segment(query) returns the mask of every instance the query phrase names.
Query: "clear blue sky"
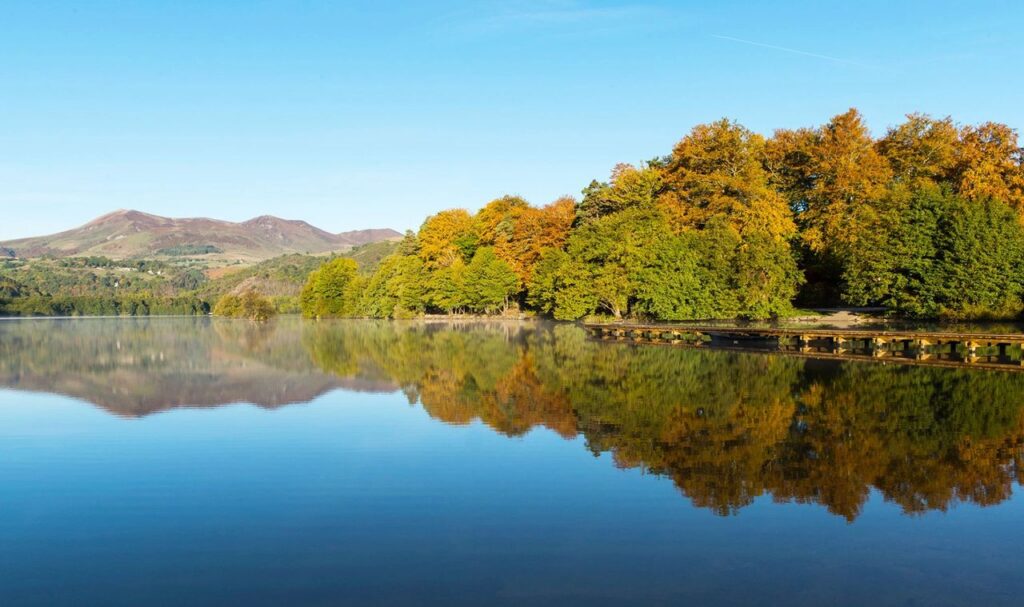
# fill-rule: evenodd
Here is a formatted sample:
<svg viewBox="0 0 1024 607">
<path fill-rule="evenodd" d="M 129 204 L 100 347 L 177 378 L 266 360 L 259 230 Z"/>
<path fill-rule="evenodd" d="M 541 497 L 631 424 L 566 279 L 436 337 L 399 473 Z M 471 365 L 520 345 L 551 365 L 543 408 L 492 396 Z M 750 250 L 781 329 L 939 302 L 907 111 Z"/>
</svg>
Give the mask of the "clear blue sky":
<svg viewBox="0 0 1024 607">
<path fill-rule="evenodd" d="M 758 131 L 818 124 L 854 105 L 879 133 L 912 110 L 951 116 L 962 122 L 1000 121 L 1019 129 L 1024 121 L 1024 10 L 1019 2 L 850 1 L 836 2 L 608 2 L 527 0 L 519 2 L 88 1 L 5 0 L 0 12 L 0 240 L 67 229 L 118 207 L 174 216 L 202 215 L 239 221 L 262 213 L 304 219 L 331 231 L 371 227 L 413 228 L 435 210 L 458 206 L 474 209 L 502 194 L 517 193 L 538 204 L 579 191 L 591 178 L 603 178 L 617 161 L 635 162 L 666 153 L 693 125 L 727 115 Z"/>
</svg>

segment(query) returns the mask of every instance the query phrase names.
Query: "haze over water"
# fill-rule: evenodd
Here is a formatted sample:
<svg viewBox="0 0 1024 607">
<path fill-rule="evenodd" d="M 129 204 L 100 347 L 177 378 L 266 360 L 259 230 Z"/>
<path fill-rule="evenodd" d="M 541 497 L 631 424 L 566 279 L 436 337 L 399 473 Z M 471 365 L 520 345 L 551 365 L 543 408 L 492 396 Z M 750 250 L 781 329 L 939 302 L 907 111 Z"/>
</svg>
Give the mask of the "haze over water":
<svg viewBox="0 0 1024 607">
<path fill-rule="evenodd" d="M 1019 554 L 1024 445 L 1024 374 L 806 359 L 772 353 L 643 347 L 592 341 L 577 326 L 526 323 L 310 322 L 282 318 L 268 324 L 192 318 L 20 320 L 0 324 L 0 605 L 279 604 L 597 605 L 642 604 L 1018 605 L 1024 591 Z"/>
</svg>

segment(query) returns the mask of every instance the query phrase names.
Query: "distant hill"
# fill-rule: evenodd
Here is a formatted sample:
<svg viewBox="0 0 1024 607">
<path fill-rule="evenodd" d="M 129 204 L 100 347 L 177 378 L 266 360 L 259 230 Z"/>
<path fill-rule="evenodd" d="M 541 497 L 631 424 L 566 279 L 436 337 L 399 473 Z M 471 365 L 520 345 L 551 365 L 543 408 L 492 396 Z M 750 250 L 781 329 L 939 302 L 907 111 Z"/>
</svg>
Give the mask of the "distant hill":
<svg viewBox="0 0 1024 607">
<path fill-rule="evenodd" d="M 194 257 L 213 262 L 253 262 L 293 253 L 322 253 L 347 250 L 355 246 L 401 238 L 401 233 L 388 229 L 359 230 L 334 234 L 298 220 L 288 220 L 266 215 L 238 223 L 205 218 L 168 218 L 131 210 L 120 210 L 100 217 L 78 228 L 47 236 L 20 239 L 0 243 L 0 256 L 35 257 L 105 256 L 113 259 L 167 257 Z"/>
</svg>

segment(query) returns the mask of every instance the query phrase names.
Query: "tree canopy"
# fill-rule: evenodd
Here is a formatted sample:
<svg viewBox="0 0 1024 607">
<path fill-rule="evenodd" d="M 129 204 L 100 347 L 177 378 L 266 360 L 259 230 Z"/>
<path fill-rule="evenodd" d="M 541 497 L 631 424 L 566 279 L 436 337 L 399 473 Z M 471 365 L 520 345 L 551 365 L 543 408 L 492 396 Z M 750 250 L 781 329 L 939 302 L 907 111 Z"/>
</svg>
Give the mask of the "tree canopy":
<svg viewBox="0 0 1024 607">
<path fill-rule="evenodd" d="M 1024 235 L 1024 155 L 1014 128 L 991 122 L 965 126 L 950 118 L 913 114 L 875 138 L 857 109 L 849 109 L 819 126 L 776 130 L 769 138 L 726 118 L 693 127 L 667 154 L 644 162 L 615 164 L 606 180 L 593 180 L 583 188 L 580 200 L 565 195 L 539 207 L 516 195 L 499 196 L 474 212 L 461 208 L 438 211 L 402 240 L 371 252 L 369 264 L 343 258 L 284 259 L 213 281 L 197 268 L 171 269 L 167 262 L 137 260 L 129 273 L 100 257 L 47 263 L 45 273 L 17 260 L 0 260 L 0 311 L 11 313 L 149 313 L 156 308 L 202 314 L 217 297 L 247 285 L 276 298 L 272 302 L 278 310 L 299 310 L 308 317 L 408 318 L 425 314 L 538 314 L 569 320 L 595 315 L 662 320 L 780 317 L 800 306 L 884 306 L 898 314 L 921 317 L 1012 318 L 1024 311 Z"/>
<path fill-rule="evenodd" d="M 1024 157 L 1013 129 L 1000 124 L 958 125 L 952 119 L 913 114 L 875 139 L 857 109 L 849 109 L 819 127 L 779 130 L 767 138 L 727 119 L 696 126 L 673 147 L 671 154 L 641 163 L 615 165 L 606 181 L 594 180 L 583 189 L 580 201 L 564 196 L 540 208 L 513 194 L 496 198 L 474 213 L 464 209 L 444 210 L 428 218 L 374 273 L 360 277 L 352 265 L 324 267 L 309 278 L 310 315 L 353 315 L 393 318 L 422 314 L 531 312 L 571 321 L 591 314 L 665 320 L 736 318 L 763 319 L 791 314 L 794 304 L 885 306 L 900 314 L 927 317 L 1008 317 L 1024 311 L 1022 214 L 1024 210 Z"/>
</svg>

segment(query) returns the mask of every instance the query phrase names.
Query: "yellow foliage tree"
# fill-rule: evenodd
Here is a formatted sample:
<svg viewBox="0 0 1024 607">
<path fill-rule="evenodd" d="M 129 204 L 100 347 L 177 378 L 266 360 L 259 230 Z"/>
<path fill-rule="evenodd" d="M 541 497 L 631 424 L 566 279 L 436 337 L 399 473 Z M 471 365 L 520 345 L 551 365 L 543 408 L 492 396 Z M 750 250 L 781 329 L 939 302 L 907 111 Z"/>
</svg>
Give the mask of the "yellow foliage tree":
<svg viewBox="0 0 1024 607">
<path fill-rule="evenodd" d="M 961 129 L 959 147 L 953 177 L 954 186 L 961 195 L 970 200 L 996 199 L 1005 202 L 1020 212 L 1024 212 L 1024 152 L 1019 146 L 1017 132 L 1004 124 L 988 122 L 977 126 L 969 126 Z"/>
<path fill-rule="evenodd" d="M 497 255 L 511 265 L 523 284 L 529 281 L 544 249 L 549 248 L 559 249 L 563 247 L 567 239 L 575 217 L 576 201 L 570 197 L 563 197 L 541 208 L 527 207 L 519 215 L 513 227 L 512 237 L 505 242 L 495 245 L 495 251 Z"/>
<path fill-rule="evenodd" d="M 764 138 L 729 120 L 723 119 L 717 122 L 697 126 L 676 145 L 664 174 L 664 191 L 657 200 L 674 232 L 679 233 L 686 229 L 703 228 L 712 218 L 723 217 L 742 234 L 757 233 L 780 239 L 789 238 L 795 231 L 791 212 L 784 198 L 770 186 L 764 165 L 765 143 Z"/>
<path fill-rule="evenodd" d="M 428 269 L 433 270 L 449 266 L 457 258 L 465 258 L 471 255 L 477 239 L 473 215 L 464 209 L 451 209 L 436 214 L 426 219 L 418 234 L 419 254 Z"/>
<path fill-rule="evenodd" d="M 873 225 L 877 217 L 877 205 L 885 196 L 892 174 L 888 161 L 876 150 L 874 142 L 859 112 L 853 108 L 837 116 L 817 132 L 807 166 L 805 199 L 807 208 L 797 217 L 803 228 L 803 241 L 815 252 L 823 252 L 856 245 L 865 229 Z"/>
</svg>

